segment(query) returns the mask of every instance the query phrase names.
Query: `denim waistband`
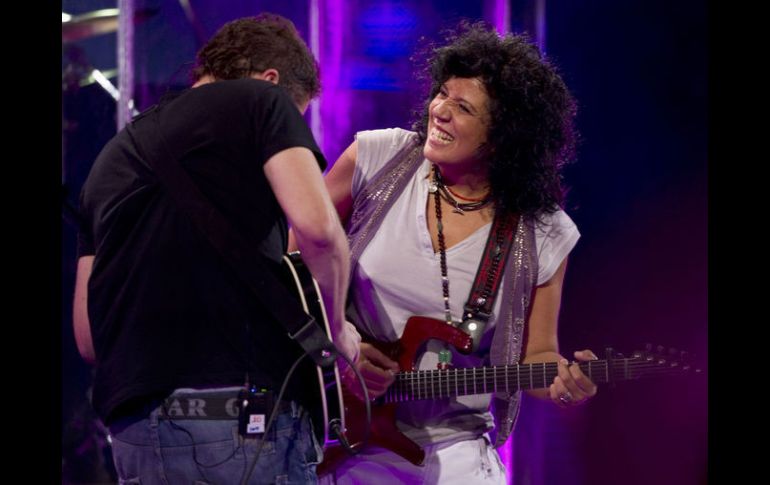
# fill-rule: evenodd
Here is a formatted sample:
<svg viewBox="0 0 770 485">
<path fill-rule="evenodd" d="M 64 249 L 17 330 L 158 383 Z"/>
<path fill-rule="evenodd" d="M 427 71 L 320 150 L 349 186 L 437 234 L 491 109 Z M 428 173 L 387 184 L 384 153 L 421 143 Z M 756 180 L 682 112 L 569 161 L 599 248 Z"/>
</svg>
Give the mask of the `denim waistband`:
<svg viewBox="0 0 770 485">
<path fill-rule="evenodd" d="M 227 389 L 214 389 L 204 390 L 182 389 L 177 390 L 164 400 L 160 402 L 160 410 L 158 414 L 158 419 L 171 419 L 175 420 L 192 419 L 207 419 L 216 420 L 237 419 L 239 412 L 238 397 L 243 388 L 229 388 Z M 292 401 L 282 400 L 278 407 L 278 412 L 286 412 L 292 410 Z M 265 410 L 270 412 L 273 410 Z"/>
<path fill-rule="evenodd" d="M 227 388 L 192 389 L 187 388 L 174 390 L 167 398 L 151 398 L 140 401 L 134 401 L 131 405 L 123 407 L 110 421 L 128 418 L 145 418 L 154 413 L 158 419 L 185 420 L 191 419 L 204 420 L 237 420 L 239 412 L 238 396 L 244 387 L 229 387 Z M 282 400 L 278 407 L 279 412 L 297 411 L 297 405 L 289 400 Z"/>
</svg>

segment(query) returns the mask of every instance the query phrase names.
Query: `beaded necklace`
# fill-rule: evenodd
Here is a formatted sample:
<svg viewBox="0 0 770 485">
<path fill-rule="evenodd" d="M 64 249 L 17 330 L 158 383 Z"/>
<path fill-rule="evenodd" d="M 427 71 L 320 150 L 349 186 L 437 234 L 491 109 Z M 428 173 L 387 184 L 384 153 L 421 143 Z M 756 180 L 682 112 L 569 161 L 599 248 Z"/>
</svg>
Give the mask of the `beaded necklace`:
<svg viewBox="0 0 770 485">
<path fill-rule="evenodd" d="M 430 192 L 436 195 L 436 202 L 438 205 L 438 194 L 451 205 L 454 206 L 453 211 L 460 214 L 464 214 L 464 212 L 478 210 L 489 204 L 492 200 L 489 193 L 483 198 L 477 199 L 467 198 L 456 194 L 444 184 L 439 170 L 437 166 L 433 164 L 433 180 L 430 187 Z M 461 199 L 471 201 L 467 203 L 462 203 L 455 199 L 453 195 Z"/>
</svg>

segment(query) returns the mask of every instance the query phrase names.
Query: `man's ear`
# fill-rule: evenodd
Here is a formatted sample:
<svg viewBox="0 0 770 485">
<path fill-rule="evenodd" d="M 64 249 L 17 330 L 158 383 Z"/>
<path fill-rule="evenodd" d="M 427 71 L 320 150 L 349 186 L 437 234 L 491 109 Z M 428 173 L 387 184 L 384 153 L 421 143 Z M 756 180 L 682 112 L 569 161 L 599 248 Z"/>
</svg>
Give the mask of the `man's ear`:
<svg viewBox="0 0 770 485">
<path fill-rule="evenodd" d="M 278 84 L 280 75 L 277 69 L 272 68 L 268 68 L 261 73 L 259 73 L 254 76 L 256 79 L 260 79 L 268 81 L 274 84 Z"/>
</svg>

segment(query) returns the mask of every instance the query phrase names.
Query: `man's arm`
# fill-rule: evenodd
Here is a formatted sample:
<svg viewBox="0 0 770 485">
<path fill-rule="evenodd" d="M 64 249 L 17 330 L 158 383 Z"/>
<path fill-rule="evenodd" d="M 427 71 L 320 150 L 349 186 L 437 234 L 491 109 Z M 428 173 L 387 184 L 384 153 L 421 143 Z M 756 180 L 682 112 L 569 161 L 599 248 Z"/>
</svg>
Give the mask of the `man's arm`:
<svg viewBox="0 0 770 485">
<path fill-rule="evenodd" d="M 352 360 L 358 355 L 358 339 L 345 324 L 344 305 L 348 287 L 349 255 L 347 240 L 333 204 L 324 184 L 323 177 L 313 154 L 308 148 L 294 147 L 279 152 L 271 157 L 264 165 L 264 171 L 274 193 L 292 228 L 297 247 L 302 252 L 302 258 L 319 285 L 327 314 L 333 339 L 338 348 Z"/>
<path fill-rule="evenodd" d="M 350 215 L 352 208 L 352 182 L 357 156 L 357 143 L 355 140 L 340 156 L 324 179 L 328 193 L 340 219 L 345 222 Z M 394 380 L 394 373 L 399 370 L 398 364 L 370 344 L 360 343 L 361 354 L 356 366 L 364 378 L 371 398 L 376 398 L 383 394 Z M 347 381 L 349 390 L 361 398 L 364 398 L 359 389 L 359 385 L 352 373 L 345 369 L 343 373 L 343 379 Z M 294 251 L 297 247 L 293 229 L 290 233 L 289 249 Z"/>
<path fill-rule="evenodd" d="M 338 215 L 342 223 L 346 223 L 352 209 L 352 181 L 357 155 L 357 143 L 355 140 L 340 156 L 329 171 L 324 178 L 327 190 L 336 209 Z M 288 250 L 291 252 L 297 250 L 297 245 L 295 240 L 294 231 L 290 229 Z"/>
<path fill-rule="evenodd" d="M 95 353 L 91 335 L 90 324 L 87 310 L 88 288 L 88 283 L 91 273 L 94 259 L 93 255 L 81 256 L 78 261 L 73 306 L 73 325 L 75 338 L 78 350 L 83 359 L 90 364 L 95 363 Z"/>
</svg>

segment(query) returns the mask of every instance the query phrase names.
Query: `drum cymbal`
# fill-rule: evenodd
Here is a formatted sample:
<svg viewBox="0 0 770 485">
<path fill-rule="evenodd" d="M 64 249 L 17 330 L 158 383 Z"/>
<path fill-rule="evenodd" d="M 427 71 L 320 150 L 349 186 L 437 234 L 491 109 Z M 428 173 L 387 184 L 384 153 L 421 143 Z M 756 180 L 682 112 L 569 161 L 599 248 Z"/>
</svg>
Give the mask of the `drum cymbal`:
<svg viewBox="0 0 770 485">
<path fill-rule="evenodd" d="M 115 32 L 118 30 L 119 18 L 119 9 L 113 8 L 111 9 L 103 9 L 73 16 L 67 21 L 62 20 L 62 42 L 65 43 L 76 41 L 98 35 Z M 142 22 L 157 12 L 158 8 L 137 10 L 134 15 L 134 23 Z"/>
<path fill-rule="evenodd" d="M 118 28 L 118 9 L 104 9 L 70 17 L 69 21 L 62 21 L 62 42 L 71 42 L 98 35 L 107 33 L 116 32 Z"/>
</svg>

